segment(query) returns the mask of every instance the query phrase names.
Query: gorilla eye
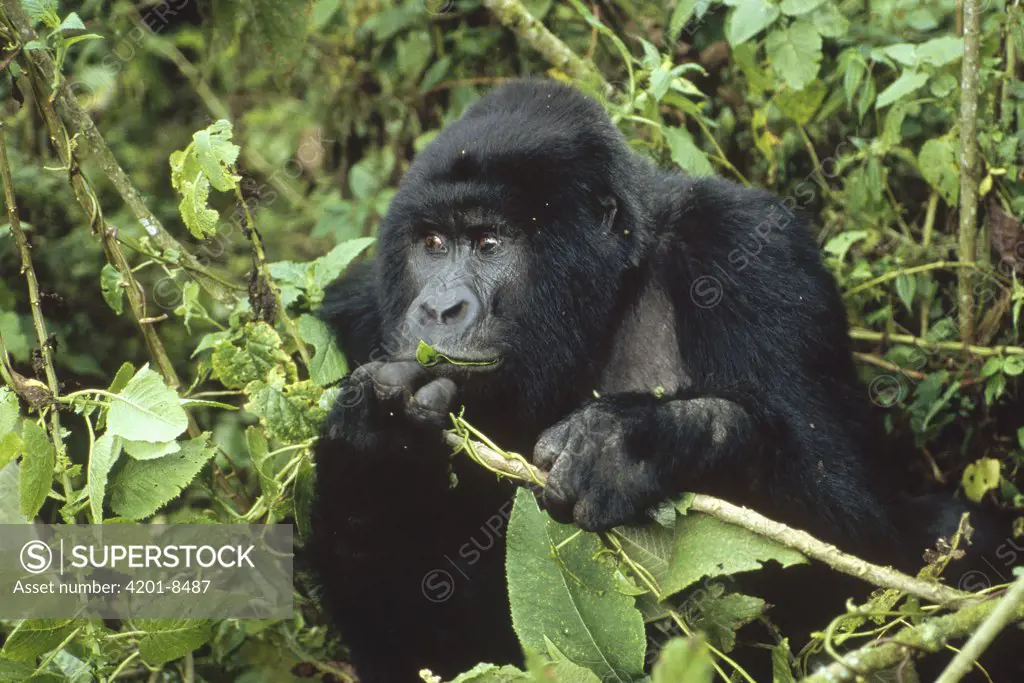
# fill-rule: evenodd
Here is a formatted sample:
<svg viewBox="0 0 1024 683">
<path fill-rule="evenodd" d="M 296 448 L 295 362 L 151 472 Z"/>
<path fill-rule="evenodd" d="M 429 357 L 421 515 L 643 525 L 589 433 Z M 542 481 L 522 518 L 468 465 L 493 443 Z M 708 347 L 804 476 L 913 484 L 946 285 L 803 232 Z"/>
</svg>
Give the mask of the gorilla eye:
<svg viewBox="0 0 1024 683">
<path fill-rule="evenodd" d="M 444 238 L 440 235 L 436 233 L 428 233 L 423 239 L 424 245 L 428 252 L 433 253 L 444 253 L 446 250 L 446 244 Z"/>
<path fill-rule="evenodd" d="M 476 244 L 477 250 L 484 253 L 490 252 L 497 248 L 500 244 L 500 240 L 497 236 L 490 234 L 485 234 L 477 239 Z"/>
</svg>

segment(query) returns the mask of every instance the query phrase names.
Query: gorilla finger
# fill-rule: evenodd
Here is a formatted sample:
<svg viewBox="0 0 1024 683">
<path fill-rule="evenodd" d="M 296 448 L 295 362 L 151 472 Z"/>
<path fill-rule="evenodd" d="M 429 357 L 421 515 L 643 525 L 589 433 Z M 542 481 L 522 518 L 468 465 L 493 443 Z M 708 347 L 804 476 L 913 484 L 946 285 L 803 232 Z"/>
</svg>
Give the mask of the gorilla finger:
<svg viewBox="0 0 1024 683">
<path fill-rule="evenodd" d="M 376 393 L 381 400 L 394 400 L 406 394 L 410 395 L 414 393 L 417 387 L 425 381 L 429 374 L 420 364 L 414 361 L 404 361 L 392 363 L 382 363 L 373 374 L 374 385 Z"/>
<path fill-rule="evenodd" d="M 449 413 L 457 392 L 457 386 L 453 381 L 447 378 L 438 378 L 419 389 L 407 405 L 407 414 L 415 420 L 443 427 L 447 425 Z"/>
<path fill-rule="evenodd" d="M 533 464 L 544 470 L 551 470 L 559 456 L 566 450 L 566 445 L 571 435 L 571 428 L 569 422 L 562 422 L 548 429 L 542 433 L 534 447 Z"/>
<path fill-rule="evenodd" d="M 575 497 L 570 496 L 560 488 L 559 483 L 549 480 L 540 499 L 540 506 L 557 522 L 563 524 L 571 524 L 574 520 Z"/>
</svg>

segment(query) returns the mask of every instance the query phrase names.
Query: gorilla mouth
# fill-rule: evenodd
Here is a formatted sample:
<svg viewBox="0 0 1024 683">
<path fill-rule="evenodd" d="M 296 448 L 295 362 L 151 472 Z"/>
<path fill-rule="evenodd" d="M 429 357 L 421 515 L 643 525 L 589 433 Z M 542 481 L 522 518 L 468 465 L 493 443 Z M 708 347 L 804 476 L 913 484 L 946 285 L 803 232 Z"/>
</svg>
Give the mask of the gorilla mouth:
<svg viewBox="0 0 1024 683">
<path fill-rule="evenodd" d="M 468 370 L 477 369 L 492 368 L 500 364 L 500 358 L 461 358 L 439 351 L 421 339 L 417 347 L 415 358 L 420 365 L 427 368 L 443 365 L 459 366 Z"/>
</svg>

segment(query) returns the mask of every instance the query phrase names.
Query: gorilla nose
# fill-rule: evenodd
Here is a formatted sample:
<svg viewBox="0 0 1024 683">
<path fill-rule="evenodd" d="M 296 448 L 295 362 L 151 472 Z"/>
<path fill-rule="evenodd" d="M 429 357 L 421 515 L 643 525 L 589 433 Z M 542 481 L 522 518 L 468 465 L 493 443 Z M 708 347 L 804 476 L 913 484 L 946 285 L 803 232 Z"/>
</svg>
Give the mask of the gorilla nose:
<svg viewBox="0 0 1024 683">
<path fill-rule="evenodd" d="M 424 296 L 418 307 L 419 322 L 425 326 L 440 326 L 451 332 L 461 332 L 472 326 L 478 318 L 480 307 L 477 297 L 464 284 L 438 294 Z"/>
</svg>

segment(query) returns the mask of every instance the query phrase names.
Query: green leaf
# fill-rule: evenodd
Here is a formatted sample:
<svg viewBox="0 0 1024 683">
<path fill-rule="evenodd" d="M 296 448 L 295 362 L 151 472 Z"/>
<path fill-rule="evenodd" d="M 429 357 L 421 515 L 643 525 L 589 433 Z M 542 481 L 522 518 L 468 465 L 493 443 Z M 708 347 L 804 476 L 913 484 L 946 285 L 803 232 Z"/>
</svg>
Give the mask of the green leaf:
<svg viewBox="0 0 1024 683">
<path fill-rule="evenodd" d="M 772 655 L 773 683 L 797 683 L 790 665 L 791 655 L 788 638 L 784 638 L 776 646 L 772 648 Z"/>
<path fill-rule="evenodd" d="M 241 179 L 233 173 L 233 167 L 240 150 L 238 146 L 232 143 L 232 124 L 223 118 L 204 129 L 193 133 L 193 142 L 197 163 L 212 187 L 223 192 L 232 191 Z"/>
<path fill-rule="evenodd" d="M 108 431 L 113 435 L 121 436 L 128 440 L 158 443 L 174 440 L 188 428 L 188 418 L 180 403 L 180 397 L 165 384 L 163 378 L 149 367 L 148 362 L 135 375 L 111 403 L 107 417 Z"/>
<path fill-rule="evenodd" d="M 678 0 L 669 20 L 669 36 L 672 41 L 678 40 L 680 34 L 687 23 L 694 14 L 698 0 Z"/>
<path fill-rule="evenodd" d="M 56 30 L 62 33 L 77 31 L 83 31 L 87 30 L 85 25 L 79 16 L 76 12 L 72 12 L 67 15 L 59 25 Z"/>
<path fill-rule="evenodd" d="M 315 488 L 315 467 L 306 459 L 301 463 L 295 480 L 293 497 L 294 501 L 295 525 L 301 539 L 309 539 L 311 535 L 311 519 Z"/>
<path fill-rule="evenodd" d="M 801 90 L 786 90 L 777 94 L 773 101 L 783 114 L 801 126 L 805 125 L 810 122 L 812 117 L 819 108 L 827 95 L 828 89 L 824 82 L 817 79 Z"/>
<path fill-rule="evenodd" d="M 123 280 L 118 272 L 111 264 L 107 263 L 102 267 L 100 275 L 100 282 L 102 295 L 104 300 L 113 311 L 119 315 L 123 312 L 124 289 L 122 285 Z"/>
<path fill-rule="evenodd" d="M 173 499 L 189 484 L 213 455 L 214 449 L 207 446 L 209 433 L 204 433 L 198 437 L 184 442 L 179 452 L 159 459 L 145 461 L 127 460 L 110 485 L 111 506 L 115 513 L 128 519 L 137 520 L 148 518 Z"/>
<path fill-rule="evenodd" d="M 671 567 L 668 575 L 661 587 L 663 595 L 671 595 L 688 587 L 704 576 L 731 575 L 740 572 L 759 569 L 765 561 L 774 560 L 784 567 L 807 562 L 801 554 L 742 528 L 703 514 L 691 512 L 677 520 L 674 546 Z"/>
<path fill-rule="evenodd" d="M 918 157 L 918 170 L 928 183 L 939 192 L 945 202 L 951 206 L 956 206 L 958 201 L 960 180 L 957 153 L 953 141 L 946 137 L 930 139 L 923 145 Z"/>
<path fill-rule="evenodd" d="M 323 391 L 309 380 L 280 387 L 273 386 L 257 381 L 247 386 L 246 391 L 250 396 L 249 402 L 245 404 L 245 409 L 259 417 L 272 438 L 288 443 L 293 443 L 316 437 L 321 423 L 326 416 L 326 412 L 318 403 Z"/>
<path fill-rule="evenodd" d="M 995 356 L 997 357 L 991 357 L 987 359 L 981 370 L 981 377 L 989 377 L 1002 370 L 1003 360 L 1001 357 Z"/>
<path fill-rule="evenodd" d="M 901 74 L 899 78 L 878 95 L 876 103 L 876 109 L 882 109 L 899 100 L 915 92 L 927 82 L 928 78 L 928 74 L 908 69 Z"/>
<path fill-rule="evenodd" d="M 774 70 L 788 86 L 799 91 L 815 79 L 818 73 L 822 56 L 822 42 L 821 37 L 810 22 L 803 20 L 796 20 L 786 29 L 776 28 L 770 32 L 766 40 L 766 52 Z"/>
<path fill-rule="evenodd" d="M 348 371 L 346 360 L 335 342 L 334 335 L 325 323 L 311 315 L 305 314 L 299 318 L 297 324 L 300 335 L 304 341 L 313 345 L 315 350 L 309 369 L 311 379 L 320 386 L 326 386 L 340 380 Z"/>
<path fill-rule="evenodd" d="M 870 236 L 870 232 L 866 230 L 853 230 L 843 232 L 830 239 L 822 249 L 827 253 L 833 256 L 842 264 L 850 248 L 856 243 L 866 239 Z"/>
<path fill-rule="evenodd" d="M 62 642 L 75 628 L 75 619 L 26 619 L 20 623 L 8 637 L 2 649 L 3 654 L 13 660 L 21 661 L 34 662 L 36 657 L 54 648 Z"/>
<path fill-rule="evenodd" d="M 850 22 L 830 0 L 812 12 L 808 19 L 821 36 L 827 38 L 840 38 L 845 36 L 849 29 Z"/>
<path fill-rule="evenodd" d="M 916 292 L 916 287 L 917 281 L 915 277 L 911 275 L 902 274 L 896 278 L 895 286 L 898 296 L 903 304 L 909 312 L 913 312 L 913 302 Z"/>
<path fill-rule="evenodd" d="M 507 575 L 513 625 L 524 648 L 540 652 L 546 650 L 548 639 L 573 662 L 583 663 L 606 681 L 627 681 L 642 675 L 645 644 L 643 619 L 634 604 L 635 599 L 616 590 L 615 569 L 612 565 L 595 561 L 594 557 L 603 547 L 595 534 L 582 533 L 554 552 L 554 548 L 578 531 L 575 527 L 555 523 L 541 512 L 532 493 L 521 488 L 517 493 L 508 528 Z"/>
<path fill-rule="evenodd" d="M 210 641 L 213 636 L 213 623 L 208 620 L 184 619 L 172 620 L 162 619 L 141 621 L 135 624 L 147 632 L 139 641 L 138 647 L 141 658 L 150 666 L 159 666 L 182 657 Z"/>
<path fill-rule="evenodd" d="M 109 393 L 119 393 L 125 388 L 135 373 L 135 366 L 130 362 L 124 362 L 117 371 L 113 380 L 107 390 Z"/>
<path fill-rule="evenodd" d="M 266 499 L 271 501 L 277 498 L 281 491 L 281 486 L 275 479 L 275 471 L 269 455 L 269 445 L 266 438 L 256 426 L 249 426 L 245 432 L 246 444 L 253 467 L 259 476 L 261 493 Z"/>
<path fill-rule="evenodd" d="M 662 131 L 668 144 L 673 162 L 693 176 L 709 176 L 714 175 L 714 170 L 707 156 L 695 143 L 691 135 L 684 127 L 665 127 Z"/>
<path fill-rule="evenodd" d="M 752 38 L 773 23 L 781 15 L 778 7 L 764 0 L 745 0 L 738 4 L 728 17 L 725 32 L 728 42 L 734 47 L 741 45 Z"/>
<path fill-rule="evenodd" d="M 1001 478 L 1001 464 L 999 460 L 994 458 L 982 458 L 967 466 L 963 473 L 962 479 L 965 495 L 975 503 L 980 503 L 985 493 L 998 488 Z"/>
<path fill-rule="evenodd" d="M 499 666 L 487 663 L 481 663 L 452 679 L 450 683 L 511 683 L 535 681 L 533 676 L 510 665 Z"/>
<path fill-rule="evenodd" d="M 798 16 L 813 11 L 822 5 L 826 0 L 782 0 L 780 7 L 783 13 L 789 16 Z"/>
<path fill-rule="evenodd" d="M 963 38 L 952 36 L 944 36 L 927 41 L 917 46 L 916 53 L 920 60 L 938 67 L 958 61 L 962 58 L 964 49 Z"/>
<path fill-rule="evenodd" d="M 42 21 L 49 16 L 55 16 L 58 9 L 58 0 L 21 0 L 22 6 L 34 23 Z"/>
<path fill-rule="evenodd" d="M 652 670 L 652 683 L 709 683 L 713 677 L 713 664 L 710 652 L 704 642 L 698 638 L 673 638 L 663 648 Z"/>
<path fill-rule="evenodd" d="M 376 240 L 371 237 L 362 237 L 348 240 L 339 244 L 325 255 L 317 259 L 310 264 L 312 284 L 322 289 L 342 274 L 352 261 L 369 247 Z"/>
<path fill-rule="evenodd" d="M 296 381 L 298 373 L 294 362 L 284 350 L 282 341 L 275 329 L 266 322 L 249 322 L 229 340 L 223 340 L 216 343 L 211 359 L 213 369 L 219 380 L 229 389 L 240 389 L 257 380 L 273 384 L 282 384 Z"/>
<path fill-rule="evenodd" d="M 22 435 L 23 445 L 23 455 L 20 468 L 19 497 L 19 511 L 25 517 L 31 519 L 38 513 L 50 492 L 56 461 L 56 452 L 45 431 L 34 421 L 26 420 L 23 425 Z"/>
<path fill-rule="evenodd" d="M 11 431 L 0 437 L 0 470 L 2 470 L 19 455 L 24 452 L 24 445 L 21 439 L 17 433 Z"/>
<path fill-rule="evenodd" d="M 736 642 L 736 631 L 760 617 L 765 610 L 766 604 L 761 598 L 735 593 L 725 593 L 725 585 L 712 583 L 708 589 L 695 595 L 695 604 L 687 605 L 689 614 L 693 615 L 691 624 L 694 629 L 702 632 L 712 646 L 720 651 L 728 653 L 734 649 Z"/>
<path fill-rule="evenodd" d="M 93 524 L 100 524 L 103 519 L 103 502 L 105 497 L 109 472 L 119 456 L 121 448 L 121 439 L 109 433 L 104 434 L 95 441 L 89 461 L 87 487 L 90 499 L 90 506 Z"/>
<path fill-rule="evenodd" d="M 280 73 L 291 71 L 300 58 L 305 45 L 309 23 L 306 19 L 309 8 L 308 0 L 251 0 L 234 6 L 248 14 L 250 20 L 244 43 L 247 57 L 255 63 L 257 61 Z"/>
<path fill-rule="evenodd" d="M 1024 373 L 1024 357 L 1017 355 L 1013 355 L 1011 356 L 1007 356 L 1003 364 L 1003 372 L 1010 376 L 1018 376 Z"/>
<path fill-rule="evenodd" d="M 216 234 L 216 226 L 220 216 L 216 210 L 209 208 L 207 204 L 209 193 L 210 184 L 204 175 L 193 181 L 187 180 L 181 180 L 181 192 L 183 196 L 178 208 L 184 223 L 193 236 L 200 240 Z"/>
<path fill-rule="evenodd" d="M 474 366 L 483 366 L 495 364 L 496 360 L 479 361 L 456 359 L 440 353 L 424 341 L 420 340 L 418 344 L 415 356 L 418 363 L 424 367 L 431 367 L 443 363 L 448 363 L 453 365 Z"/>
<path fill-rule="evenodd" d="M 12 431 L 17 423 L 20 414 L 19 403 L 17 396 L 9 387 L 0 387 L 0 434 L 5 434 Z"/>
<path fill-rule="evenodd" d="M 180 444 L 176 441 L 172 441 L 152 443 L 140 441 L 125 440 L 122 445 L 129 456 L 137 460 L 150 460 L 159 458 L 180 451 Z"/>
</svg>

